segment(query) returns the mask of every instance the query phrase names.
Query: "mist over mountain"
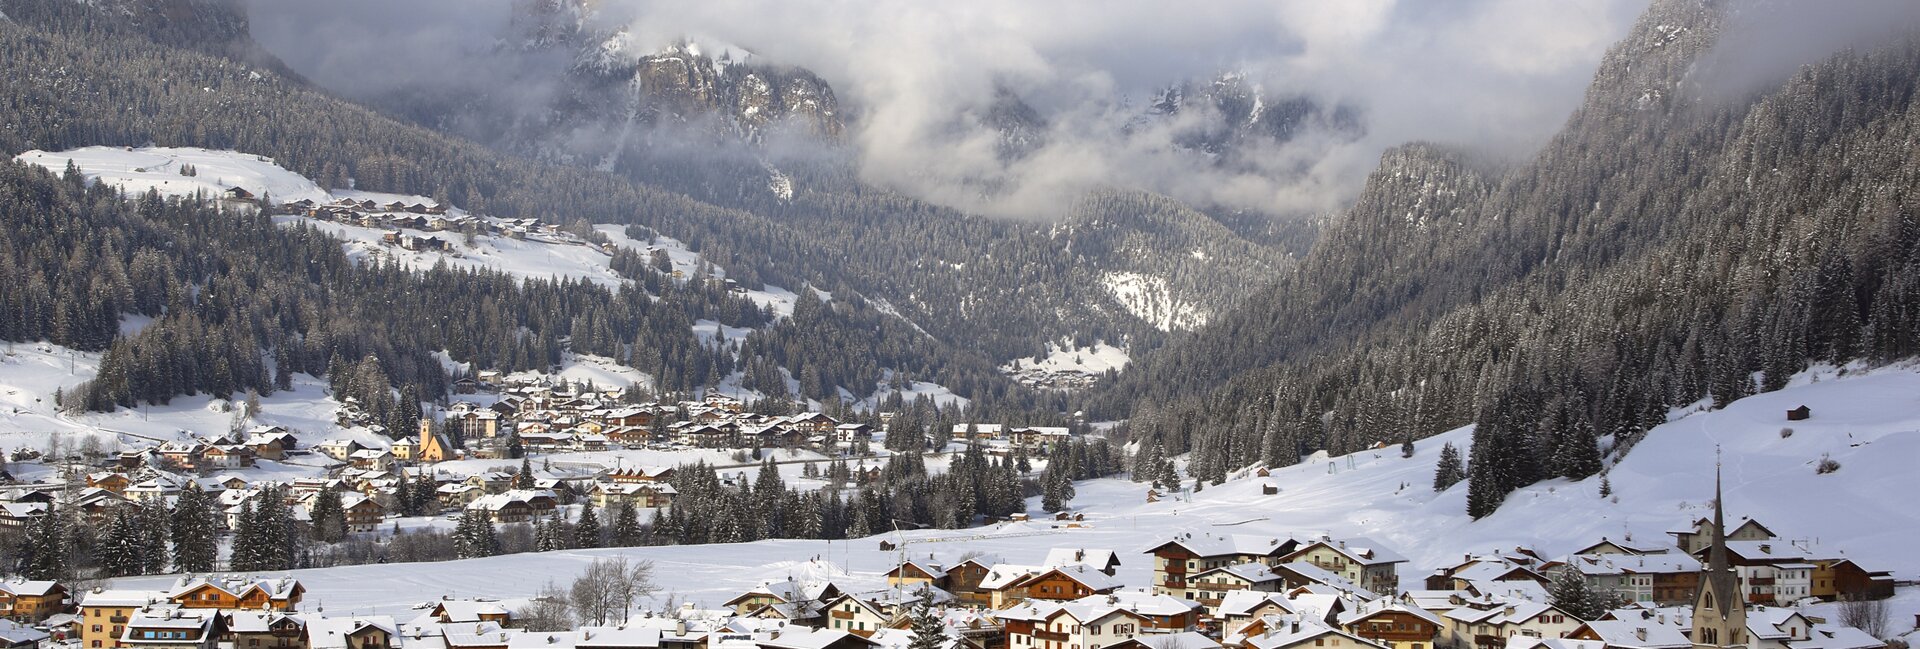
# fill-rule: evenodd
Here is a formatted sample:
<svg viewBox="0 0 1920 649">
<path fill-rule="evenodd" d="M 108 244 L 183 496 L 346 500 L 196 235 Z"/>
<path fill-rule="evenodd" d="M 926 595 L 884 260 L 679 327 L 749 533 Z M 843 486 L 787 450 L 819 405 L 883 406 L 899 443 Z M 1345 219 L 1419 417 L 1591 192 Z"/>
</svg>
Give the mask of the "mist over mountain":
<svg viewBox="0 0 1920 649">
<path fill-rule="evenodd" d="M 859 180 L 964 211 L 1054 220 L 1090 188 L 1116 186 L 1163 193 L 1197 206 L 1295 216 L 1330 211 L 1351 199 L 1381 150 L 1409 139 L 1456 141 L 1501 155 L 1523 155 L 1542 142 L 1577 100 L 1583 76 L 1640 5 L 1628 0 L 1543 4 L 1490 0 L 1435 6 L 1418 3 L 1219 3 L 1201 15 L 1150 5 L 984 3 L 875 7 L 831 2 L 674 4 L 637 1 L 528 0 L 469 3 L 350 1 L 317 5 L 257 1 L 250 4 L 255 37 L 292 66 L 327 87 L 437 127 L 532 154 L 606 166 L 633 158 L 739 154 L 764 160 L 829 155 Z"/>
</svg>

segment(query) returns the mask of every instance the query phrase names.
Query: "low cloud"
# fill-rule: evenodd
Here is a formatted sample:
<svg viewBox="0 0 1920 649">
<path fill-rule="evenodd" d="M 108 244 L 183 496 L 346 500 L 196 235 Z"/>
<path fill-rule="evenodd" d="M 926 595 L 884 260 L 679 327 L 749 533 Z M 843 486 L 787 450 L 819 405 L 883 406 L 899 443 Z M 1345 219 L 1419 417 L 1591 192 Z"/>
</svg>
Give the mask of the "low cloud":
<svg viewBox="0 0 1920 649">
<path fill-rule="evenodd" d="M 1350 198 L 1385 147 L 1416 139 L 1460 143 L 1496 153 L 1524 156 L 1553 133 L 1577 104 L 1601 54 L 1627 30 L 1646 0 L 1467 0 L 1439 3 L 1410 0 L 1224 0 L 1202 3 L 989 0 L 943 3 L 836 0 L 709 0 L 695 3 L 647 0 L 599 0 L 594 18 L 602 29 L 622 28 L 639 51 L 655 50 L 681 38 L 750 50 L 758 61 L 809 68 L 832 84 L 852 119 L 846 141 L 863 179 L 966 210 L 1050 219 L 1091 186 L 1118 185 L 1163 192 L 1199 204 L 1293 215 L 1336 209 Z M 513 9 L 505 0 L 334 1 L 253 0 L 256 36 L 303 74 L 355 98 L 485 83 L 515 65 L 491 55 Z M 1357 135 L 1310 127 L 1284 142 L 1250 141 L 1231 166 L 1175 143 L 1192 123 L 1144 118 L 1155 91 L 1183 81 L 1205 82 L 1227 71 L 1262 89 L 1269 100 L 1305 96 L 1326 107 L 1350 107 L 1364 127 Z M 985 120 L 999 89 L 1019 96 L 1045 119 L 1040 146 L 1015 159 L 1001 154 L 999 135 Z M 513 91 L 537 108 L 545 91 L 536 83 Z"/>
</svg>

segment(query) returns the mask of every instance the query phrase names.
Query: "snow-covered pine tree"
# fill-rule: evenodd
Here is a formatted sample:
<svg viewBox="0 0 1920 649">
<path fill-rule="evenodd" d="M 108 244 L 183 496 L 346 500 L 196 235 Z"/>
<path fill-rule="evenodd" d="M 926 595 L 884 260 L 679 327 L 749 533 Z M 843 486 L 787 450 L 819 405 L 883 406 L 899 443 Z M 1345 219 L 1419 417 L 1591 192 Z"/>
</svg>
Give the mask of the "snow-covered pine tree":
<svg viewBox="0 0 1920 649">
<path fill-rule="evenodd" d="M 69 554 L 71 550 L 71 540 L 65 519 L 59 515 L 48 513 L 35 519 L 28 526 L 23 546 L 28 552 L 27 560 L 21 566 L 21 574 L 29 579 L 40 580 L 64 580 L 71 577 L 71 566 Z"/>
<path fill-rule="evenodd" d="M 140 506 L 136 515 L 139 530 L 141 562 L 139 574 L 165 574 L 169 558 L 168 551 L 168 541 L 171 529 L 171 515 L 163 498 L 144 501 Z"/>
<path fill-rule="evenodd" d="M 334 543 L 345 539 L 347 532 L 344 509 L 341 494 L 335 486 L 329 484 L 317 494 L 310 509 L 311 535 L 315 542 Z"/>
<path fill-rule="evenodd" d="M 573 547 L 580 548 L 597 548 L 602 546 L 602 529 L 599 523 L 595 508 L 590 502 L 583 505 L 579 516 L 573 530 Z"/>
<path fill-rule="evenodd" d="M 517 489 L 535 489 L 535 482 L 533 476 L 530 458 L 522 456 L 522 463 L 519 472 L 515 474 L 512 483 L 512 488 Z"/>
<path fill-rule="evenodd" d="M 198 484 L 190 481 L 176 502 L 171 517 L 171 536 L 173 547 L 173 563 L 176 570 L 184 572 L 209 572 L 213 570 L 217 555 L 218 522 L 210 500 Z"/>
<path fill-rule="evenodd" d="M 535 551 L 544 552 L 567 549 L 566 539 L 557 516 L 552 516 L 544 518 L 536 524 L 535 545 Z"/>
<path fill-rule="evenodd" d="M 468 509 L 463 513 L 454 533 L 454 539 L 456 555 L 461 558 L 477 558 L 495 555 L 498 549 L 497 534 L 489 517 L 484 511 L 477 509 Z"/>
<path fill-rule="evenodd" d="M 230 555 L 228 562 L 230 568 L 239 571 L 259 570 L 263 552 L 259 549 L 261 542 L 254 502 L 258 497 L 243 501 L 239 512 L 235 519 L 233 534 L 230 544 Z"/>
<path fill-rule="evenodd" d="M 612 538 L 614 545 L 622 547 L 630 547 L 642 545 L 644 541 L 644 531 L 638 519 L 637 509 L 631 500 L 623 499 L 616 509 Z"/>
<path fill-rule="evenodd" d="M 934 613 L 931 605 L 924 601 L 915 608 L 910 621 L 914 636 L 906 649 L 941 649 L 947 645 L 946 625 L 942 619 Z"/>
<path fill-rule="evenodd" d="M 1465 474 L 1459 450 L 1449 442 L 1442 447 L 1437 464 L 1433 486 L 1434 491 L 1444 491 L 1465 478 Z"/>
<path fill-rule="evenodd" d="M 144 565 L 142 548 L 146 540 L 142 538 L 133 505 L 122 505 L 114 508 L 105 525 L 101 528 L 94 552 L 94 559 L 107 576 L 118 577 L 142 574 Z"/>
</svg>

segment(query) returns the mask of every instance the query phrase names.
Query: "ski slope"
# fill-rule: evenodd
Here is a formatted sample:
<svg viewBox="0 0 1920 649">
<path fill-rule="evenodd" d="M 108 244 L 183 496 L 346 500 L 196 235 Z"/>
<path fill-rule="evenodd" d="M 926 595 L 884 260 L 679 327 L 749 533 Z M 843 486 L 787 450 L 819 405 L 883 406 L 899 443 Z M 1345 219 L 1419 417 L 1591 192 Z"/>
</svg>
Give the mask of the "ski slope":
<svg viewBox="0 0 1920 649">
<path fill-rule="evenodd" d="M 620 555 L 655 562 L 665 596 L 712 607 L 768 578 L 827 577 L 854 589 L 881 585 L 882 575 L 899 557 L 991 552 L 1014 562 L 1037 562 L 1050 547 L 1114 548 L 1125 562 L 1118 576 L 1131 586 L 1149 583 L 1150 562 L 1141 550 L 1177 532 L 1367 536 L 1410 558 L 1400 569 L 1403 588 L 1414 588 L 1427 572 L 1466 553 L 1527 545 L 1554 556 L 1573 551 L 1604 536 L 1651 542 L 1709 511 L 1716 446 L 1723 448 L 1729 515 L 1756 517 L 1786 538 L 1815 537 L 1872 567 L 1892 570 L 1902 580 L 1920 575 L 1920 556 L 1910 552 L 1910 538 L 1920 527 L 1920 508 L 1902 494 L 1920 493 L 1920 370 L 1907 366 L 1841 375 L 1830 369 L 1803 374 L 1787 389 L 1742 400 L 1721 411 L 1691 412 L 1655 429 L 1610 475 L 1617 500 L 1598 496 L 1598 479 L 1549 481 L 1514 493 L 1497 513 L 1477 522 L 1464 516 L 1465 483 L 1435 494 L 1429 484 L 1441 443 L 1468 444 L 1467 427 L 1418 443 L 1415 457 L 1402 459 L 1396 446 L 1274 470 L 1268 479 L 1246 476 L 1187 495 L 1146 504 L 1144 486 L 1115 478 L 1082 483 L 1073 506 L 1087 518 L 1082 529 L 1057 528 L 1051 521 L 1018 522 L 977 529 L 894 532 L 843 542 L 783 540 L 727 545 L 581 550 L 429 564 L 360 566 L 294 572 L 309 587 L 309 601 L 341 610 L 402 614 L 413 603 L 441 595 L 528 596 L 549 580 L 566 583 L 595 557 Z M 1804 404 L 1813 408 L 1813 419 L 1795 423 L 1792 437 L 1781 438 L 1785 409 Z M 1895 602 L 1894 619 L 1905 619 L 1920 602 L 1908 589 Z M 1812 464 L 1825 453 L 1843 465 L 1837 473 L 1816 476 Z M 158 585 L 166 578 L 118 579 L 116 587 Z M 902 552 L 879 551 L 880 540 L 906 541 Z M 1263 479 L 1278 485 L 1278 495 L 1260 495 Z"/>
</svg>

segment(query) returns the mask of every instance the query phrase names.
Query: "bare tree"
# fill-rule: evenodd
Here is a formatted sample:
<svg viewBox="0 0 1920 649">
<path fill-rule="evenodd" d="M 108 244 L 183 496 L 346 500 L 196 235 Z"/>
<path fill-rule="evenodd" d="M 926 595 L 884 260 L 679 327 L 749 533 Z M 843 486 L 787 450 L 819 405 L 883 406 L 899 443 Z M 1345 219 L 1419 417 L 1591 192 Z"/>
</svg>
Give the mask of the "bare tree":
<svg viewBox="0 0 1920 649">
<path fill-rule="evenodd" d="M 520 612 L 524 629 L 531 632 L 553 632 L 570 630 L 575 625 L 570 594 L 549 580 L 536 597 Z"/>
<path fill-rule="evenodd" d="M 623 577 L 618 584 L 622 602 L 622 623 L 627 622 L 637 600 L 653 596 L 659 591 L 659 585 L 651 578 L 653 567 L 652 561 L 642 561 L 629 565 L 625 558 L 615 559 Z"/>
<path fill-rule="evenodd" d="M 1889 619 L 1889 608 L 1886 600 L 1852 599 L 1839 603 L 1839 621 L 1843 624 L 1854 627 L 1876 638 L 1884 638 L 1888 629 Z"/>
<path fill-rule="evenodd" d="M 622 557 L 596 559 L 572 585 L 571 599 L 582 624 L 591 623 L 599 625 L 628 621 L 636 600 L 658 593 L 658 585 L 651 579 L 653 564 L 649 561 L 633 563 Z"/>
</svg>

